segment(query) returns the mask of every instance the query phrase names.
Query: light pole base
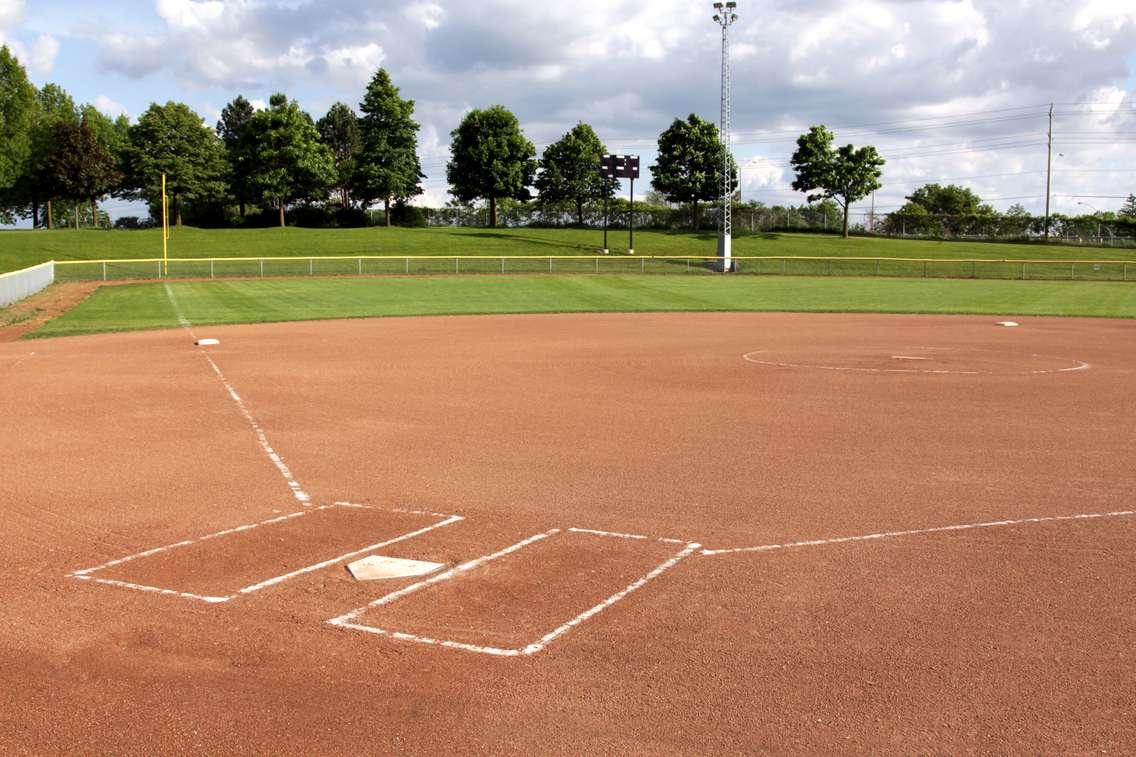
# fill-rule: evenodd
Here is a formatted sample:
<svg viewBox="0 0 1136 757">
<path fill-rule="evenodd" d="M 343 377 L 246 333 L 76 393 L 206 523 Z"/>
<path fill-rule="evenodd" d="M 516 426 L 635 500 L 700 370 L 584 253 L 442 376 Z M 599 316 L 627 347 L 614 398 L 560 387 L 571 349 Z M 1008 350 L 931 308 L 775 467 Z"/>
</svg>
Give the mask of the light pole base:
<svg viewBox="0 0 1136 757">
<path fill-rule="evenodd" d="M 634 249 L 629 249 L 628 252 L 629 255 L 633 255 L 635 254 Z"/>
<path fill-rule="evenodd" d="M 602 251 L 602 252 L 604 255 L 608 255 L 610 251 L 609 250 L 608 248 L 604 248 Z"/>
<path fill-rule="evenodd" d="M 730 272 L 733 270 L 732 257 L 732 237 L 724 234 L 720 236 L 718 243 L 718 257 L 721 258 L 720 268 L 721 272 Z"/>
</svg>

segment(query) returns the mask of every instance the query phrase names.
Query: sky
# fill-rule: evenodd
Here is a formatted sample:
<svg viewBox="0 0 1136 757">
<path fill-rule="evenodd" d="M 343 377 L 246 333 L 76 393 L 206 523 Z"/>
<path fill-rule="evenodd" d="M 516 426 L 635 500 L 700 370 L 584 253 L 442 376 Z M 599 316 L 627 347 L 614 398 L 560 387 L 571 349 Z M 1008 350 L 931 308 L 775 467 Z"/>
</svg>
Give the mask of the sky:
<svg viewBox="0 0 1136 757">
<path fill-rule="evenodd" d="M 184 101 L 212 125 L 226 103 L 240 93 L 259 105 L 281 90 L 318 118 L 337 100 L 357 107 L 367 82 L 379 65 L 387 68 L 404 96 L 416 100 L 426 192 L 420 203 L 445 203 L 449 134 L 469 109 L 501 103 L 515 112 L 538 151 L 581 121 L 592 124 L 611 152 L 640 154 L 648 167 L 658 135 L 675 119 L 693 113 L 718 122 L 721 30 L 712 20 L 711 3 L 688 0 L 535 2 L 508 0 L 107 0 L 0 0 L 0 39 L 25 63 L 35 84 L 54 82 L 109 114 L 136 117 L 153 102 Z M 874 144 L 888 161 L 874 205 L 880 213 L 898 208 L 917 186 L 930 182 L 967 184 L 999 210 L 1018 202 L 1035 213 L 1044 210 L 1049 103 L 1055 104 L 1053 209 L 1066 214 L 1117 209 L 1136 188 L 1136 1 L 1123 0 L 740 0 L 731 40 L 734 89 L 733 148 L 742 169 L 742 198 L 772 204 L 803 204 L 805 196 L 792 191 L 789 159 L 797 136 L 815 123 L 834 129 L 838 143 Z"/>
</svg>

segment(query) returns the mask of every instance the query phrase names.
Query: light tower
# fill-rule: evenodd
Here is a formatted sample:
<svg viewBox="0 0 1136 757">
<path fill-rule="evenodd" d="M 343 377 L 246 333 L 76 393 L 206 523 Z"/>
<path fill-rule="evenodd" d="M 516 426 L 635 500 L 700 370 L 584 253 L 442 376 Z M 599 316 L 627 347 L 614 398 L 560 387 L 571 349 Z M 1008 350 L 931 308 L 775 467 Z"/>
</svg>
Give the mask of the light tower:
<svg viewBox="0 0 1136 757">
<path fill-rule="evenodd" d="M 716 12 L 712 19 L 722 28 L 721 79 L 721 112 L 720 137 L 723 148 L 723 168 L 722 201 L 718 255 L 722 260 L 722 272 L 732 271 L 732 200 L 733 188 L 731 172 L 731 112 L 732 106 L 730 57 L 729 52 L 729 29 L 738 18 L 735 12 L 737 3 L 732 1 L 727 3 L 717 2 L 713 5 Z"/>
</svg>

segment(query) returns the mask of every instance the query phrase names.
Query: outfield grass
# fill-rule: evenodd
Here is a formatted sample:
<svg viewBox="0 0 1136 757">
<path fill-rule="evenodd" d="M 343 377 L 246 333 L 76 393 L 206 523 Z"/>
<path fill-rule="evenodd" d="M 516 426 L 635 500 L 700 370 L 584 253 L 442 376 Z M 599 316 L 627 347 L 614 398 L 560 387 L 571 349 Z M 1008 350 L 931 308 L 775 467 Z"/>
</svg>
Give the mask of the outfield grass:
<svg viewBox="0 0 1136 757">
<path fill-rule="evenodd" d="M 595 254 L 602 242 L 602 233 L 593 230 L 559 229 L 384 228 L 324 230 L 294 228 L 207 230 L 186 228 L 174 229 L 168 253 L 174 258 L 367 255 L 415 256 L 543 256 Z M 833 235 L 805 234 L 743 234 L 734 240 L 734 255 L 750 256 L 899 257 L 939 259 L 1136 260 L 1133 250 L 1070 246 L 871 238 L 842 239 Z M 135 259 L 161 257 L 161 231 L 0 231 L 0 271 L 16 270 L 50 260 Z M 636 232 L 637 255 L 712 256 L 717 252 L 715 232 L 643 232 Z M 626 251 L 626 231 L 611 232 L 611 249 L 616 252 Z"/>
<path fill-rule="evenodd" d="M 83 304 L 45 325 L 31 336 L 48 337 L 103 332 L 178 327 L 179 314 L 195 325 L 209 325 L 388 316 L 513 313 L 678 311 L 768 311 L 978 314 L 1136 317 L 1136 287 L 1122 283 L 1081 282 L 830 279 L 783 277 L 666 277 L 612 276 L 542 276 L 285 280 L 151 283 L 104 287 Z"/>
</svg>

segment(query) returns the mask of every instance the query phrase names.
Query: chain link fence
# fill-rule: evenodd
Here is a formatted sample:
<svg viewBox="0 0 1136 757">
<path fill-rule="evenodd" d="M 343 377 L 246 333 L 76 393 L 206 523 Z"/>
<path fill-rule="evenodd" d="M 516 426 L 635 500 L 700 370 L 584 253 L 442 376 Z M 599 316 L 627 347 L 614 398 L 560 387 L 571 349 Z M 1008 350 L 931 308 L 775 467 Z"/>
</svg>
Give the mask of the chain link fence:
<svg viewBox="0 0 1136 757">
<path fill-rule="evenodd" d="M 711 257 L 609 255 L 605 256 L 493 257 L 392 257 L 388 256 L 180 259 L 69 261 L 56 263 L 56 281 L 104 281 L 178 279 L 280 278 L 350 276 L 409 276 L 503 274 L 611 274 L 710 275 L 721 272 L 721 260 Z M 735 274 L 771 276 L 828 276 L 910 278 L 1094 281 L 1136 281 L 1136 261 L 975 260 L 825 257 L 735 257 Z"/>
</svg>

